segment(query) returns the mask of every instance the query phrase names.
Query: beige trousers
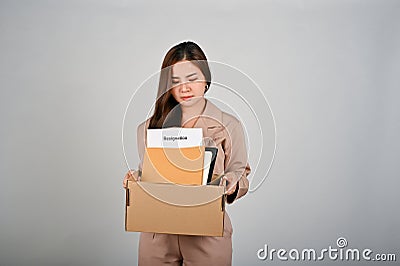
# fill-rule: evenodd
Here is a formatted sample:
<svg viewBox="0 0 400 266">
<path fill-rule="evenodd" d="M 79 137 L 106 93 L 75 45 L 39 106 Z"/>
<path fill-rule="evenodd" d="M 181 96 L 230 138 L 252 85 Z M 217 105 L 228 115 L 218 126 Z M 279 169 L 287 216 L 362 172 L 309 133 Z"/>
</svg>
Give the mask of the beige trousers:
<svg viewBox="0 0 400 266">
<path fill-rule="evenodd" d="M 225 213 L 224 230 L 222 237 L 201 236 L 182 235 L 140 232 L 139 247 L 138 266 L 173 265 L 194 266 L 231 265 L 232 259 L 232 235 L 233 231 L 230 219 L 226 211 Z"/>
</svg>

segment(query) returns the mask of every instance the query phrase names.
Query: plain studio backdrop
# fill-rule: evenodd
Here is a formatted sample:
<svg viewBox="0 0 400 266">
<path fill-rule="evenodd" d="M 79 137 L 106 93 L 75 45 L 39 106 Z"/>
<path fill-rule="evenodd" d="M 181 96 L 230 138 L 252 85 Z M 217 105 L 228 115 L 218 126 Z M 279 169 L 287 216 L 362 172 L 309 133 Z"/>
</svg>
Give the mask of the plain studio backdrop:
<svg viewBox="0 0 400 266">
<path fill-rule="evenodd" d="M 277 140 L 276 156 L 272 169 L 261 187 L 228 207 L 233 226 L 233 265 L 284 265 L 293 263 L 277 259 L 261 261 L 257 257 L 257 251 L 266 245 L 270 248 L 296 249 L 337 247 L 336 240 L 345 236 L 349 247 L 361 249 L 370 248 L 376 253 L 395 253 L 399 257 L 400 236 L 398 206 L 399 201 L 400 115 L 399 105 L 400 41 L 400 1 L 336 1 L 161 1 L 95 0 L 53 1 L 2 1 L 0 8 L 0 265 L 136 265 L 139 233 L 124 232 L 124 193 L 122 179 L 127 170 L 122 150 L 121 136 L 123 116 L 130 97 L 143 81 L 159 70 L 164 55 L 170 47 L 184 40 L 193 40 L 201 46 L 209 59 L 234 66 L 251 77 L 269 101 L 276 120 Z M 242 87 L 240 92 L 249 102 L 263 103 L 254 91 Z M 129 117 L 128 124 L 133 127 L 145 119 L 145 113 L 138 104 L 136 116 Z M 156 87 L 143 91 L 143 102 L 151 107 L 156 95 Z M 325 258 L 324 265 L 351 265 L 355 262 L 335 261 Z M 249 159 L 255 173 L 258 158 L 252 153 Z M 136 151 L 130 149 L 129 160 L 137 161 Z M 269 164 L 269 160 L 260 160 L 259 168 Z M 262 125 L 267 114 L 257 114 Z M 258 139 L 251 139 L 251 145 L 256 148 Z M 253 178 L 259 178 L 266 172 L 259 171 Z M 242 109 L 232 107 L 239 115 Z M 394 261 L 380 264 L 395 265 Z M 271 152 L 269 145 L 264 152 Z M 248 132 L 257 131 L 247 127 Z"/>
</svg>

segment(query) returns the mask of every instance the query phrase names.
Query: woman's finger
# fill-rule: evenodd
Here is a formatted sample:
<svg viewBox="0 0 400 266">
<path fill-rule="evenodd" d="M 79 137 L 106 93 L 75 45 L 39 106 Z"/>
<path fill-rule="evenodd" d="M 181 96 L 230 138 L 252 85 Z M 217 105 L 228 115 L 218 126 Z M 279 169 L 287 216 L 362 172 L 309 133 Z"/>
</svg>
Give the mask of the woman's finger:
<svg viewBox="0 0 400 266">
<path fill-rule="evenodd" d="M 139 175 L 138 171 L 134 170 L 129 170 L 127 174 L 128 181 L 130 178 L 131 182 L 133 179 L 134 181 L 138 181 L 139 178 L 138 173 Z"/>
<path fill-rule="evenodd" d="M 137 181 L 137 179 L 134 173 L 135 172 L 131 170 L 127 170 L 129 171 L 125 174 L 123 181 L 123 187 L 126 188 L 127 188 L 127 182 L 128 180 L 132 180 L 133 179 L 135 181 Z"/>
<path fill-rule="evenodd" d="M 229 195 L 233 193 L 232 190 L 232 188 L 227 189 L 229 188 L 227 186 L 225 194 Z"/>
<path fill-rule="evenodd" d="M 132 170 L 130 170 L 129 173 L 130 177 L 136 181 L 137 181 L 137 178 L 134 171 Z"/>
<path fill-rule="evenodd" d="M 225 186 L 227 182 L 227 180 L 226 176 L 222 176 L 224 177 L 221 177 L 219 185 L 221 186 Z"/>
<path fill-rule="evenodd" d="M 231 185 L 231 183 L 228 178 L 227 176 L 223 176 L 221 179 L 220 184 L 220 186 L 224 186 L 225 188 L 225 193 L 223 193 L 229 195 L 232 194 L 234 192 L 233 188 L 229 185 Z"/>
</svg>

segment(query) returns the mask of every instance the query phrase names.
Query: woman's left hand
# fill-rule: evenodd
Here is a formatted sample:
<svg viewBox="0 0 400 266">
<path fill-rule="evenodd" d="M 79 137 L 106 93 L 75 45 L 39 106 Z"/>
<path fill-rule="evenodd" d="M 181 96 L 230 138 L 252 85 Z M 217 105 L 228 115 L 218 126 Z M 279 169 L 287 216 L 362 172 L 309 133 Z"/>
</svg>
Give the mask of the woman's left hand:
<svg viewBox="0 0 400 266">
<path fill-rule="evenodd" d="M 235 177 L 234 175 L 225 175 L 221 178 L 220 185 L 221 185 L 225 186 L 226 190 L 225 194 L 230 195 L 234 193 L 235 192 L 238 181 Z"/>
</svg>

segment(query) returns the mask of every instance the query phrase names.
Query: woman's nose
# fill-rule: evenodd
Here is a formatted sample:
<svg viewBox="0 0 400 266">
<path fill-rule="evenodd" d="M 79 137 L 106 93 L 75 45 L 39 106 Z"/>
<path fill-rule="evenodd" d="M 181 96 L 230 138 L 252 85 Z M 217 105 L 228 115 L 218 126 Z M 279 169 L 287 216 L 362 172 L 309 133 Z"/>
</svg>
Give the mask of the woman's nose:
<svg viewBox="0 0 400 266">
<path fill-rule="evenodd" d="M 181 90 L 182 92 L 186 92 L 190 90 L 190 88 L 189 84 L 185 82 L 185 84 L 184 82 L 181 86 Z"/>
</svg>

